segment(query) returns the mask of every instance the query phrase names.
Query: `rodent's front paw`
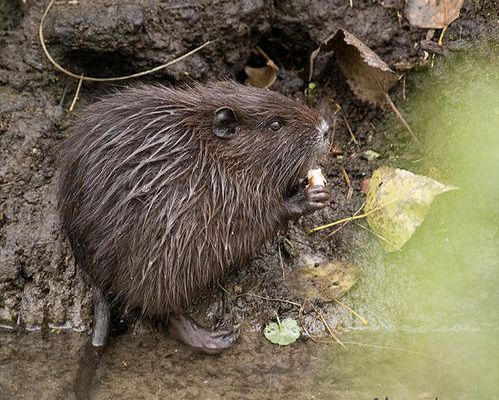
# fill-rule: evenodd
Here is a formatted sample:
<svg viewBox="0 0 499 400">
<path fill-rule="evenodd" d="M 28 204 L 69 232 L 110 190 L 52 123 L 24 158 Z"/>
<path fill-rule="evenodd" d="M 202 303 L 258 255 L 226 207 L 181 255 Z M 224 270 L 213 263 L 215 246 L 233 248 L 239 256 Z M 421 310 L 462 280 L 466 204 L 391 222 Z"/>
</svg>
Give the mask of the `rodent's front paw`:
<svg viewBox="0 0 499 400">
<path fill-rule="evenodd" d="M 332 196 L 329 189 L 327 186 L 317 185 L 314 186 L 308 187 L 305 190 L 305 208 L 306 212 L 312 212 L 324 208 L 327 204 Z"/>
</svg>

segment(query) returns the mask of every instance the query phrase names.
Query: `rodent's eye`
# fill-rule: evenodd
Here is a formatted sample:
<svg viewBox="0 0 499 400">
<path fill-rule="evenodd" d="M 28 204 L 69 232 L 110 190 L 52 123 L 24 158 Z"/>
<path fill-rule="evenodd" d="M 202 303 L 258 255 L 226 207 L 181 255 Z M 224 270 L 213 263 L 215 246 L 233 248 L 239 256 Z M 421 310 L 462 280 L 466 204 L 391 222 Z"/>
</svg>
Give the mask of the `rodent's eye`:
<svg viewBox="0 0 499 400">
<path fill-rule="evenodd" d="M 277 118 L 274 118 L 269 121 L 268 126 L 272 131 L 277 131 L 281 128 L 283 124 L 281 120 Z"/>
</svg>

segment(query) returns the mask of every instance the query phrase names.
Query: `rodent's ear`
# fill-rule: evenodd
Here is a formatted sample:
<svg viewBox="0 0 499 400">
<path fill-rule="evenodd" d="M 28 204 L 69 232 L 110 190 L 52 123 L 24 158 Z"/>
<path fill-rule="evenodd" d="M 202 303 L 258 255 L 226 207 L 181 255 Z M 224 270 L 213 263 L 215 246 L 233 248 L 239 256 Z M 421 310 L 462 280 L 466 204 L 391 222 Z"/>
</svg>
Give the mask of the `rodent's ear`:
<svg viewBox="0 0 499 400">
<path fill-rule="evenodd" d="M 237 117 L 233 109 L 226 107 L 221 107 L 214 112 L 213 127 L 213 132 L 217 137 L 224 138 L 228 138 L 234 135 L 236 131 L 237 122 Z"/>
</svg>

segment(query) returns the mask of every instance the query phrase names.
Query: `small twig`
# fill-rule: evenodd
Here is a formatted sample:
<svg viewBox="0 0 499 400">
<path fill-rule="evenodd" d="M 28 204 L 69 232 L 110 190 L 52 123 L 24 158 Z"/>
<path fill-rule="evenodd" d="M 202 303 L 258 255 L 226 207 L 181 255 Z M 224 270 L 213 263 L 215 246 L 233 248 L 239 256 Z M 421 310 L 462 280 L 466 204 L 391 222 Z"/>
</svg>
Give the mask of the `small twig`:
<svg viewBox="0 0 499 400">
<path fill-rule="evenodd" d="M 346 222 L 350 222 L 355 220 L 364 218 L 373 213 L 384 207 L 390 203 L 399 199 L 395 199 L 392 201 L 387 203 L 374 208 L 374 209 L 370 210 L 367 212 L 359 215 L 355 215 L 335 221 L 331 223 L 327 224 L 314 228 L 307 233 L 311 234 L 314 233 L 318 231 L 326 229 Z"/>
<path fill-rule="evenodd" d="M 419 144 L 421 143 L 415 134 L 402 115 L 393 102 L 388 94 L 389 93 L 385 93 L 385 98 L 389 106 L 409 132 L 415 141 Z"/>
<path fill-rule="evenodd" d="M 353 132 L 349 123 L 343 110 L 343 109 L 339 103 L 335 102 L 334 101 L 336 108 L 334 115 L 341 111 L 342 119 L 345 123 L 353 142 L 356 144 L 358 144 L 357 140 Z"/>
<path fill-rule="evenodd" d="M 62 106 L 64 103 L 65 98 L 67 94 L 68 86 L 68 84 L 66 84 L 63 90 L 63 91 L 59 104 L 59 106 L 63 107 Z"/>
<path fill-rule="evenodd" d="M 363 324 L 364 325 L 368 325 L 368 320 L 363 317 L 347 305 L 344 303 L 340 301 L 335 298 L 333 298 L 333 302 L 334 301 L 338 304 L 343 307 L 359 319 L 360 319 Z"/>
<path fill-rule="evenodd" d="M 350 6 L 350 8 L 353 8 L 353 0 L 349 0 Z"/>
<path fill-rule="evenodd" d="M 397 13 L 396 13 L 398 21 L 399 28 L 403 27 L 402 26 L 402 17 L 403 17 L 401 12 L 398 10 L 397 9 Z"/>
<path fill-rule="evenodd" d="M 312 305 L 313 308 L 315 313 L 317 314 L 323 323 L 326 329 L 332 338 L 339 344 L 344 348 L 346 348 L 346 347 L 337 336 L 337 335 L 333 333 L 332 329 L 324 318 L 321 312 L 319 311 L 318 311 L 316 307 Z"/>
<path fill-rule="evenodd" d="M 259 54 L 267 60 L 265 61 L 270 61 L 274 62 L 271 59 L 266 53 L 260 46 L 256 46 L 256 49 L 258 53 L 261 53 Z"/>
<path fill-rule="evenodd" d="M 375 212 L 376 212 L 385 207 L 397 201 L 401 201 L 399 197 L 393 199 L 372 209 L 362 214 L 358 215 L 354 214 L 353 216 L 341 219 L 328 224 L 323 225 L 312 229 L 308 231 L 308 234 L 312 234 L 318 231 L 322 230 L 341 224 L 345 222 L 350 222 L 355 220 L 364 218 Z M 363 205 L 362 207 L 364 207 L 364 203 Z"/>
<path fill-rule="evenodd" d="M 12 181 L 8 182 L 0 184 L 0 188 L 6 187 L 12 185 L 16 183 L 15 181 Z"/>
<path fill-rule="evenodd" d="M 331 237 L 339 231 L 351 221 L 349 220 L 346 221 L 336 229 L 334 231 L 327 235 L 327 238 Z M 360 207 L 353 215 L 354 216 L 358 215 L 364 206 L 365 204 L 364 202 Z"/>
<path fill-rule="evenodd" d="M 347 341 L 343 343 L 345 344 L 354 345 L 362 347 L 367 347 L 376 349 L 380 349 L 396 351 L 403 352 L 416 355 L 421 356 L 446 364 L 451 365 L 452 363 L 446 360 L 444 360 L 434 357 L 427 353 L 414 350 L 397 347 L 393 346 L 379 345 L 375 345 L 369 344 L 353 341 Z"/>
<path fill-rule="evenodd" d="M 271 298 L 254 294 L 249 292 L 242 294 L 246 296 L 251 296 L 257 298 L 258 298 L 269 301 L 280 302 L 290 304 L 301 308 L 302 306 L 303 305 L 295 302 L 293 302 L 288 300 Z"/>
<path fill-rule="evenodd" d="M 230 292 L 223 286 L 219 283 L 216 284 L 223 290 L 221 291 L 223 291 L 229 296 L 230 296 Z"/>
<path fill-rule="evenodd" d="M 408 100 L 406 98 L 406 77 L 407 76 L 403 75 L 402 86 L 402 96 L 404 100 Z"/>
<path fill-rule="evenodd" d="M 351 198 L 353 194 L 353 187 L 350 179 L 344 167 L 342 165 L 341 167 L 341 171 L 344 178 L 347 184 L 349 189 L 347 195 L 347 203 L 350 202 Z"/>
<path fill-rule="evenodd" d="M 46 56 L 56 69 L 73 78 L 80 80 L 96 82 L 111 82 L 124 80 L 141 77 L 158 71 L 166 68 L 192 55 L 208 45 L 212 43 L 212 41 L 208 41 L 194 49 L 183 55 L 165 64 L 163 64 L 148 70 L 129 75 L 116 77 L 104 78 L 92 77 L 88 76 L 82 77 L 82 75 L 77 74 L 66 69 L 57 62 L 54 59 L 48 50 L 46 46 L 43 30 L 44 24 L 49 11 L 54 3 L 55 0 L 50 0 L 42 16 L 39 26 L 39 41 Z"/>
<path fill-rule="evenodd" d="M 77 87 L 74 97 L 69 109 L 69 112 L 72 112 L 77 101 L 79 97 L 80 90 L 82 85 L 84 76 L 82 74 Z"/>
<path fill-rule="evenodd" d="M 363 214 L 349 217 L 338 220 L 331 223 L 327 224 L 311 229 L 308 233 L 311 234 L 337 225 L 350 222 L 354 220 L 365 218 L 365 217 L 369 214 L 365 213 Z"/>
<path fill-rule="evenodd" d="M 439 39 L 437 43 L 439 47 L 442 47 L 443 45 L 443 40 L 444 34 L 446 31 L 448 27 L 448 25 L 447 25 L 445 26 L 444 26 L 439 37 Z"/>
<path fill-rule="evenodd" d="M 352 130 L 344 112 L 342 108 L 342 114 L 343 118 L 342 118 L 345 123 L 347 130 L 348 130 L 353 142 L 354 142 L 357 146 L 358 142 Z"/>
<path fill-rule="evenodd" d="M 282 278 L 284 281 L 285 277 L 285 273 L 283 260 L 281 252 L 281 249 L 279 245 L 278 247 L 278 251 L 280 262 L 281 271 L 282 275 Z"/>
<path fill-rule="evenodd" d="M 396 249 L 400 251 L 401 249 L 401 247 L 391 242 L 387 239 L 373 231 L 367 227 L 366 227 L 361 224 L 355 224 L 358 226 L 366 230 L 381 240 L 396 248 Z"/>
<path fill-rule="evenodd" d="M 307 299 L 305 299 L 299 310 L 298 315 L 298 320 L 300 321 L 300 325 L 307 335 L 312 341 L 317 342 L 317 340 L 312 336 L 303 322 L 303 311 L 305 306 L 307 302 Z"/>
</svg>

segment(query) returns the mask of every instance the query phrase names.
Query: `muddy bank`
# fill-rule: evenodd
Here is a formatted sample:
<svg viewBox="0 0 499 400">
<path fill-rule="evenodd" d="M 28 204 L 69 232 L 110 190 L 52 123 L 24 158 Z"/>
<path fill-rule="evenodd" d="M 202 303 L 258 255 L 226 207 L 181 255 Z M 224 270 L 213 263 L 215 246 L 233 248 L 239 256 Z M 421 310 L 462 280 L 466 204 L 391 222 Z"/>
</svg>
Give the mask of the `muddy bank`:
<svg viewBox="0 0 499 400">
<path fill-rule="evenodd" d="M 400 13 L 401 3 L 355 2 L 352 9 L 346 1 L 320 1 L 258 2 L 242 1 L 234 5 L 226 0 L 204 6 L 196 2 L 171 6 L 158 1 L 92 1 L 75 4 L 55 4 L 46 22 L 47 44 L 57 60 L 70 70 L 88 75 L 113 76 L 139 71 L 169 60 L 209 40 L 215 41 L 202 51 L 171 68 L 144 79 L 170 84 L 193 80 L 207 80 L 223 77 L 241 79 L 244 64 L 257 66 L 263 62 L 252 52 L 258 44 L 281 68 L 274 89 L 307 102 L 321 110 L 335 130 L 333 152 L 323 166 L 335 194 L 331 206 L 292 225 L 286 235 L 295 248 L 290 252 L 280 237 L 268 244 L 249 265 L 241 266 L 223 284 L 228 294 L 216 287 L 193 307 L 198 316 L 215 322 L 232 313 L 236 319 L 246 320 L 248 330 L 256 330 L 276 313 L 296 315 L 297 309 L 286 303 L 270 302 L 251 295 L 294 300 L 282 281 L 281 257 L 284 273 L 299 265 L 304 255 L 313 255 L 315 260 L 331 259 L 354 260 L 362 267 L 363 254 L 357 250 L 375 245 L 363 231 L 350 226 L 329 238 L 327 233 L 309 236 L 305 232 L 311 227 L 353 214 L 361 204 L 360 181 L 378 165 L 401 153 L 403 149 L 412 155 L 409 136 L 402 128 L 396 137 L 386 137 L 382 131 L 383 110 L 356 100 L 343 79 L 331 56 L 325 55 L 318 60 L 316 73 L 317 89 L 313 98 L 304 96 L 309 53 L 330 33 L 342 25 L 360 38 L 394 68 L 402 71 L 428 57 L 424 52 L 443 53 L 472 46 L 473 41 L 494 36 L 497 28 L 493 2 L 466 2 L 461 18 L 451 25 L 446 35 L 446 45 L 443 50 L 435 46 L 438 35 L 428 39 L 427 30 L 410 27 Z M 24 327 L 57 326 L 79 329 L 89 328 L 91 316 L 88 288 L 81 279 L 65 240 L 61 237 L 54 205 L 55 168 L 59 147 L 74 114 L 67 112 L 78 82 L 56 71 L 43 54 L 37 36 L 40 19 L 47 1 L 30 1 L 23 9 L 14 1 L 0 14 L 3 31 L 0 39 L 0 323 L 10 326 L 18 324 Z M 84 84 L 76 109 L 110 89 L 111 85 Z M 325 311 L 333 325 L 341 320 L 341 312 L 330 306 Z M 382 158 L 370 162 L 362 153 L 369 148 L 381 152 Z M 312 331 L 323 329 L 316 319 L 304 317 Z M 348 199 L 349 188 L 342 172 L 342 167 L 352 182 L 352 198 Z M 400 84 L 393 92 L 403 107 Z M 358 143 L 352 142 L 349 125 Z M 338 112 L 337 103 L 344 111 Z"/>
</svg>

